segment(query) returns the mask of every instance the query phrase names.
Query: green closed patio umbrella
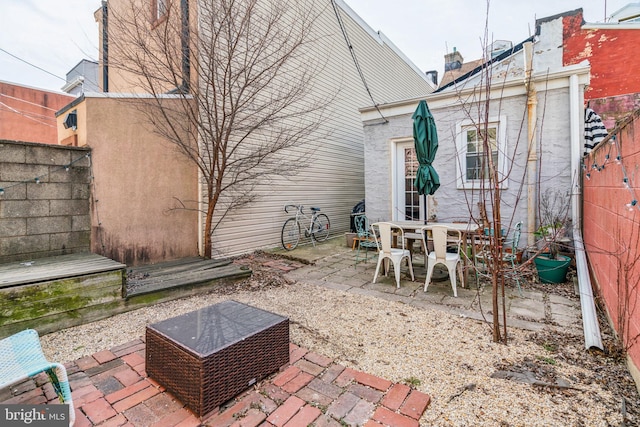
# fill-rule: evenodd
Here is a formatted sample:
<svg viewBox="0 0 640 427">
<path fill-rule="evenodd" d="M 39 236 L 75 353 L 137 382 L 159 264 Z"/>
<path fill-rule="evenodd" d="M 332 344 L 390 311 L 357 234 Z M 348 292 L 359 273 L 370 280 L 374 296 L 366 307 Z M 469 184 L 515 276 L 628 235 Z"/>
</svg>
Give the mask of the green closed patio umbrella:
<svg viewBox="0 0 640 427">
<path fill-rule="evenodd" d="M 419 194 L 424 196 L 424 222 L 427 223 L 427 202 L 426 195 L 433 195 L 440 185 L 439 177 L 435 169 L 432 165 L 434 159 L 438 148 L 438 140 L 437 131 L 434 119 L 425 100 L 421 100 L 417 108 L 412 117 L 413 121 L 413 135 L 416 154 L 419 165 L 414 184 Z"/>
</svg>

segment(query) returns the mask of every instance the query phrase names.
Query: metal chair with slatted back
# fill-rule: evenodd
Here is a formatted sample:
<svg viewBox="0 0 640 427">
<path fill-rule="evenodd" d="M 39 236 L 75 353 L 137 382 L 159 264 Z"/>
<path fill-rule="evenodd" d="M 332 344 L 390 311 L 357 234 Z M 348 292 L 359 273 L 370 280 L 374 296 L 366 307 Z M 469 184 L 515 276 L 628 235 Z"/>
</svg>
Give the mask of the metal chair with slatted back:
<svg viewBox="0 0 640 427">
<path fill-rule="evenodd" d="M 37 331 L 31 329 L 27 329 L 0 340 L 0 388 L 6 387 L 43 372 L 47 374 L 61 403 L 69 404 L 69 424 L 73 426 L 75 415 L 70 388 L 65 367 L 61 364 L 47 361 L 43 353 Z"/>
<path fill-rule="evenodd" d="M 369 221 L 365 214 L 359 214 L 354 216 L 354 223 L 356 234 L 354 242 L 357 246 L 357 250 L 355 260 L 355 266 L 363 260 L 361 256 L 361 250 L 363 251 L 364 257 L 364 262 L 368 261 L 369 252 L 371 249 L 378 250 L 378 246 L 372 234 L 372 230 L 370 226 Z"/>
<path fill-rule="evenodd" d="M 510 264 L 510 270 L 506 273 L 515 281 L 520 295 L 522 296 L 522 291 L 519 278 L 519 275 L 516 268 L 518 248 L 520 239 L 523 222 L 521 221 L 516 224 L 514 230 L 512 239 L 504 241 L 504 244 L 510 248 L 511 252 L 504 253 L 503 255 L 502 262 Z"/>
<path fill-rule="evenodd" d="M 517 256 L 523 221 L 516 223 L 511 239 L 504 240 L 502 243 L 503 248 L 508 248 L 511 252 L 503 252 L 502 257 L 502 263 L 507 265 L 504 271 L 505 277 L 511 278 L 515 283 L 519 293 L 522 297 L 522 291 L 519 278 L 519 274 L 517 270 Z M 492 263 L 493 257 L 491 250 L 486 248 L 484 248 L 476 254 L 476 262 L 487 266 Z M 491 244 L 492 239 L 488 238 L 485 238 L 487 246 Z"/>
</svg>

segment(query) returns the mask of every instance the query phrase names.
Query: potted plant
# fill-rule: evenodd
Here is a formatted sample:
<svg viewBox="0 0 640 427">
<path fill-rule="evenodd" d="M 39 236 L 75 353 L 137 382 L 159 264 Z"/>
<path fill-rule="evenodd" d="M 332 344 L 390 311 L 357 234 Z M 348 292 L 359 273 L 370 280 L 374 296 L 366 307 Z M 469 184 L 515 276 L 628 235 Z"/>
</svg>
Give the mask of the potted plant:
<svg viewBox="0 0 640 427">
<path fill-rule="evenodd" d="M 559 190 L 547 189 L 541 197 L 540 206 L 540 225 L 535 233 L 538 240 L 539 253 L 535 256 L 534 261 L 541 283 L 563 283 L 566 279 L 566 275 L 572 258 L 559 253 L 560 240 L 564 240 L 566 234 L 570 229 L 571 220 L 568 215 L 569 207 L 568 194 Z"/>
</svg>

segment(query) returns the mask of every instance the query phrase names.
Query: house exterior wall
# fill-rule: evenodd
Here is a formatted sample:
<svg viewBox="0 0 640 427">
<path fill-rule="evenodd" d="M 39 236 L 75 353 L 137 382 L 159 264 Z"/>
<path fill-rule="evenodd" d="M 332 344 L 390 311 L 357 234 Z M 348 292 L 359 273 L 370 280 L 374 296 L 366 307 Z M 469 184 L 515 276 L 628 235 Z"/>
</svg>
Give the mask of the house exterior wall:
<svg viewBox="0 0 640 427">
<path fill-rule="evenodd" d="M 435 215 L 439 222 L 467 221 L 471 218 L 479 220 L 478 202 L 482 201 L 479 190 L 459 189 L 456 180 L 458 157 L 456 145 L 457 125 L 468 118 L 469 111 L 477 111 L 478 105 L 470 102 L 463 107 L 452 100 L 444 102 L 433 95 L 425 98 L 434 117 L 438 133 L 438 150 L 433 164 L 440 177 L 441 186 L 433 196 L 429 196 L 429 216 Z M 389 220 L 393 218 L 392 206 L 393 152 L 394 141 L 407 140 L 412 141 L 412 126 L 411 113 L 396 116 L 388 115 L 389 123 L 384 125 L 365 121 L 365 171 L 367 214 L 372 220 Z M 538 93 L 537 125 L 540 183 L 538 190 L 543 193 L 546 188 L 565 188 L 569 191 L 571 184 L 570 159 L 569 104 L 569 90 L 565 87 Z M 526 94 L 522 92 L 490 102 L 489 117 L 504 117 L 499 126 L 506 125 L 507 157 L 513 160 L 507 183 L 502 194 L 502 214 L 504 223 L 524 221 L 523 231 L 527 229 L 527 211 L 536 207 L 528 207 L 526 203 L 526 190 L 520 189 L 520 182 L 527 182 L 526 170 L 528 153 L 526 112 L 527 104 Z M 406 110 L 415 110 L 419 101 L 406 106 Z M 527 239 L 523 236 L 523 245 Z"/>
<path fill-rule="evenodd" d="M 177 200 L 182 200 L 189 208 L 197 196 L 197 176 L 195 168 L 174 146 L 148 129 L 148 120 L 144 113 L 144 100 L 132 98 L 100 96 L 86 96 L 80 103 L 60 112 L 58 122 L 62 120 L 68 111 L 75 109 L 79 112 L 77 133 L 78 145 L 92 148 L 91 165 L 93 173 L 91 215 L 91 251 L 129 265 L 147 264 L 197 255 L 197 213 L 192 210 L 181 209 Z M 60 138 L 70 138 L 68 129 Z"/>
<path fill-rule="evenodd" d="M 89 198 L 90 171 L 87 156 L 91 151 L 86 148 L 73 148 L 54 145 L 1 140 L 0 145 L 0 235 L 0 263 L 26 260 L 58 255 L 89 251 L 90 233 Z"/>
<path fill-rule="evenodd" d="M 456 145 L 463 123 L 482 124 L 487 97 L 489 97 L 489 120 L 500 119 L 500 126 L 507 125 L 504 136 L 508 178 L 502 186 L 501 218 L 503 223 L 512 225 L 519 221 L 524 223 L 521 245 L 535 245 L 534 234 L 539 225 L 540 212 L 537 204 L 548 189 L 570 194 L 573 182 L 571 157 L 572 143 L 581 143 L 582 114 L 570 114 L 582 110 L 583 94 L 589 82 L 589 64 L 563 66 L 562 59 L 563 16 L 581 14 L 581 10 L 537 20 L 537 39 L 516 45 L 509 55 L 492 63 L 488 67 L 424 97 L 434 117 L 438 132 L 439 144 L 434 165 L 440 176 L 440 186 L 434 195 L 428 197 L 428 216 L 442 222 L 474 220 L 481 223 L 478 204 L 482 198 L 479 190 L 472 190 L 456 178 L 459 160 L 463 158 Z M 374 110 L 369 107 L 360 109 L 365 131 L 365 173 L 367 213 L 373 220 L 388 220 L 396 217 L 393 213 L 395 184 L 393 146 L 398 140 L 412 141 L 412 116 L 418 104 L 419 99 L 408 99 L 382 106 L 382 112 L 390 123 L 379 124 Z M 534 89 L 535 96 L 529 103 L 527 83 Z M 492 203 L 484 203 L 490 217 Z M 463 152 L 467 142 L 460 141 L 459 149 Z M 492 82 L 487 95 L 487 78 Z M 529 142 L 536 149 L 529 153 Z M 530 84 L 527 78 L 530 72 Z"/>
<path fill-rule="evenodd" d="M 350 211 L 364 196 L 363 161 L 363 131 L 357 108 L 373 104 L 367 92 L 367 87 L 377 103 L 385 103 L 409 97 L 417 97 L 432 91 L 433 87 L 426 76 L 406 59 L 385 36 L 372 30 L 341 0 L 335 1 L 367 84 L 366 89 L 358 72 L 333 9 L 329 4 L 305 0 L 300 7 L 315 7 L 321 15 L 316 24 L 310 62 L 318 66 L 318 74 L 314 82 L 316 95 L 321 99 L 335 97 L 327 110 L 320 131 L 308 139 L 320 139 L 298 149 L 303 150 L 311 149 L 313 153 L 309 158 L 310 166 L 298 175 L 257 184 L 257 200 L 223 219 L 213 235 L 213 256 L 228 256 L 247 252 L 258 248 L 279 246 L 281 227 L 288 215 L 283 210 L 284 204 L 299 203 L 307 207 L 318 206 L 330 217 L 333 237 L 349 230 Z M 112 22 L 118 11 L 131 3 L 123 0 L 110 0 L 108 4 L 109 16 L 109 92 L 140 92 L 140 88 L 126 71 L 118 70 L 117 28 Z M 197 26 L 197 1 L 191 1 L 189 16 L 193 32 Z M 192 66 L 192 88 L 197 88 L 197 83 Z M 204 230 L 204 220 L 196 222 Z M 95 15 L 101 19 L 102 9 Z M 201 200 L 206 200 L 205 194 L 201 193 Z M 172 2 L 174 7 L 181 2 Z"/>
<path fill-rule="evenodd" d="M 340 236 L 349 231 L 351 209 L 365 197 L 364 173 L 363 130 L 358 108 L 372 103 L 358 74 L 332 8 L 326 7 L 317 22 L 312 60 L 324 64 L 316 80 L 319 96 L 337 95 L 326 112 L 326 118 L 320 131 L 327 134 L 315 146 L 309 167 L 298 175 L 275 181 L 258 189 L 258 200 L 225 219 L 213 235 L 214 256 L 219 254 L 234 255 L 258 248 L 279 246 L 282 225 L 290 215 L 283 211 L 284 204 L 297 203 L 307 207 L 316 206 L 329 216 L 331 223 L 331 237 Z M 337 2 L 350 41 L 357 51 L 357 58 L 375 102 L 381 104 L 407 98 L 425 95 L 433 90 L 426 77 L 408 63 L 384 35 L 376 33 L 341 1 Z"/>
<path fill-rule="evenodd" d="M 640 210 L 637 206 L 629 210 L 627 206 L 633 198 L 638 198 L 640 186 L 635 172 L 640 166 L 640 110 L 636 110 L 633 114 L 611 133 L 616 136 L 616 143 L 612 145 L 609 140 L 596 147 L 585 160 L 591 178 L 583 180 L 584 240 L 594 281 L 605 304 L 609 319 L 621 339 L 622 344 L 627 353 L 628 365 L 635 379 L 636 384 L 640 384 L 640 310 L 637 303 L 639 299 L 640 273 Z M 623 181 L 625 169 L 627 174 L 630 188 L 626 188 Z M 606 166 L 599 171 L 590 168 L 594 164 Z M 621 165 L 612 162 L 620 154 Z"/>
<path fill-rule="evenodd" d="M 100 88 L 98 84 L 98 62 L 83 59 L 73 68 L 66 74 L 66 79 L 67 83 L 62 87 L 63 91 L 72 95 L 78 96 L 85 92 L 99 92 Z"/>
<path fill-rule="evenodd" d="M 104 92 L 121 93 L 144 93 L 147 86 L 143 76 L 131 69 L 125 58 L 132 47 L 130 43 L 132 36 L 129 32 L 138 30 L 143 31 L 148 27 L 149 31 L 157 29 L 162 32 L 167 26 L 167 22 L 170 18 L 170 29 L 180 28 L 181 12 L 181 1 L 167 2 L 167 7 L 171 10 L 167 17 L 157 21 L 153 17 L 153 7 L 156 3 L 148 0 L 108 0 L 95 13 L 95 17 L 98 24 L 99 61 L 98 80 L 99 90 Z M 189 31 L 193 32 L 197 31 L 197 1 L 188 1 L 189 9 Z M 174 43 L 175 54 L 170 57 L 181 58 L 180 41 L 172 39 L 169 32 L 170 42 Z M 133 30 L 122 24 L 123 19 L 126 24 L 135 20 L 137 28 Z M 196 86 L 196 72 L 191 69 L 191 87 Z M 164 60 L 168 57 L 159 50 L 155 57 Z M 157 92 L 173 90 L 175 86 L 166 86 Z M 133 46 L 134 55 L 137 49 Z M 190 59 L 193 61 L 193 51 Z M 105 54 L 107 59 L 105 68 Z"/>
<path fill-rule="evenodd" d="M 74 97 L 64 94 L 0 81 L 0 101 L 4 107 L 0 109 L 0 139 L 43 143 L 50 144 L 57 144 L 56 123 L 55 112 L 72 101 Z"/>
</svg>

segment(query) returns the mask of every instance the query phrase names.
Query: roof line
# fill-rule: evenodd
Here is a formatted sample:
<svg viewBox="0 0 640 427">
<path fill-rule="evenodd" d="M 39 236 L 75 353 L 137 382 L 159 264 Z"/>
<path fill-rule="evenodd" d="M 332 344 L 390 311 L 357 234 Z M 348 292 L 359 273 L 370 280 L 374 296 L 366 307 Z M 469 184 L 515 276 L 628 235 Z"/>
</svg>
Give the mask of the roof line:
<svg viewBox="0 0 640 427">
<path fill-rule="evenodd" d="M 420 76 L 435 89 L 433 83 L 429 77 L 412 61 L 381 31 L 376 31 L 363 19 L 343 0 L 335 0 L 335 3 L 344 11 L 378 43 L 382 46 L 386 45 Z"/>
<path fill-rule="evenodd" d="M 479 66 L 434 91 L 433 93 L 438 93 L 444 90 L 477 74 L 481 71 L 496 63 L 501 61 L 518 52 L 523 49 L 524 44 L 528 42 L 534 41 L 535 36 L 531 36 L 512 48 L 507 50 L 499 55 L 485 62 Z"/>
</svg>

